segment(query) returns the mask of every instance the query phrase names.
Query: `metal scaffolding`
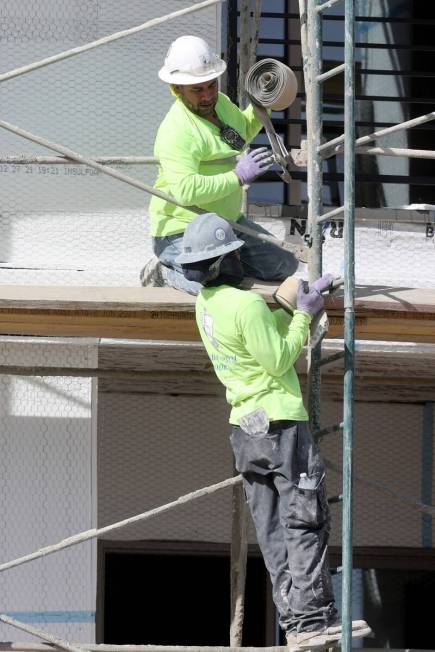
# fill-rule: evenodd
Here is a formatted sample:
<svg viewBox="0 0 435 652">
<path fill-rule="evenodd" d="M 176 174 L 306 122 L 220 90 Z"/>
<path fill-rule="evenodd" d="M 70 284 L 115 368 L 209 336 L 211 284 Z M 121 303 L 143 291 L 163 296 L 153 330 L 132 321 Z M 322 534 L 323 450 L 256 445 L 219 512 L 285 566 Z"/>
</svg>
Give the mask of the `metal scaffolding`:
<svg viewBox="0 0 435 652">
<path fill-rule="evenodd" d="M 352 609 L 352 534 L 353 428 L 355 331 L 354 295 L 355 291 L 354 215 L 355 211 L 355 154 L 370 155 L 417 156 L 421 158 L 435 158 L 435 153 L 416 150 L 370 147 L 366 146 L 378 138 L 398 130 L 411 128 L 435 118 L 434 112 L 374 133 L 356 140 L 354 108 L 355 97 L 354 60 L 354 0 L 299 0 L 301 23 L 301 40 L 306 94 L 308 193 L 308 216 L 310 239 L 309 275 L 311 281 L 322 275 L 322 224 L 337 215 L 344 213 L 344 247 L 345 257 L 344 280 L 344 351 L 321 361 L 321 343 L 311 350 L 309 380 L 309 409 L 311 424 L 318 437 L 343 430 L 343 488 L 341 500 L 343 509 L 342 560 L 342 613 L 343 633 L 341 645 L 344 652 L 350 652 L 352 645 L 351 631 Z M 233 527 L 236 532 L 233 555 L 231 646 L 241 646 L 241 630 L 243 622 L 243 590 L 246 561 L 246 510 L 239 487 L 240 477 L 235 477 L 212 487 L 208 487 L 160 508 L 133 518 L 142 520 L 184 502 L 229 486 L 236 487 L 233 509 Z M 50 142 L 4 121 L 0 121 L 0 127 L 54 151 L 64 157 L 2 157 L 6 163 L 47 162 L 61 164 L 72 160 L 92 167 L 140 190 L 159 195 L 155 190 L 107 166 L 107 163 L 156 163 L 153 157 L 124 157 L 95 159 L 83 156 L 59 144 Z M 343 419 L 341 423 L 322 429 L 320 425 L 320 400 L 321 366 L 344 356 Z M 345 61 L 326 73 L 322 73 L 322 13 L 340 2 L 345 2 Z M 322 83 L 333 76 L 344 72 L 344 135 L 326 143 L 322 143 Z M 184 14 L 218 3 L 223 0 L 207 0 L 186 9 L 56 55 L 0 75 L 0 81 L 6 81 L 31 71 L 125 37 Z M 323 160 L 344 151 L 344 205 L 324 213 L 322 197 Z M 113 525 L 85 532 L 22 558 L 0 565 L 0 572 L 99 535 L 109 530 L 131 524 L 132 518 Z M 78 648 L 58 639 L 45 636 L 44 640 L 71 652 L 77 652 Z M 247 13 L 250 5 L 246 1 L 241 3 L 243 30 L 247 30 Z M 265 236 L 265 240 L 292 251 L 296 246 Z M 0 615 L 1 621 L 31 632 L 10 618 Z M 252 53 L 244 52 L 242 71 L 246 68 L 246 60 Z M 259 17 L 259 1 L 255 13 Z M 0 373 L 12 373 L 10 368 Z M 44 637 L 39 631 L 36 636 Z"/>
<path fill-rule="evenodd" d="M 356 139 L 355 134 L 355 0 L 299 0 L 301 27 L 301 40 L 306 97 L 308 198 L 308 224 L 310 239 L 309 275 L 311 281 L 322 275 L 322 224 L 343 213 L 344 231 L 344 350 L 341 354 L 321 360 L 321 342 L 311 351 L 309 375 L 309 409 L 311 424 L 318 437 L 343 430 L 343 453 L 342 466 L 343 484 L 342 495 L 336 498 L 342 503 L 342 633 L 341 645 L 343 652 L 349 652 L 352 648 L 351 626 L 352 616 L 352 512 L 353 460 L 354 385 L 355 329 L 355 154 L 370 155 L 384 155 L 431 158 L 435 152 L 365 146 L 381 137 L 395 132 L 413 127 L 435 119 L 435 112 L 430 113 Z M 320 401 L 321 367 L 337 359 L 344 356 L 343 411 L 342 422 L 324 429 L 320 429 Z M 344 134 L 328 142 L 322 142 L 322 85 L 325 80 L 344 72 Z M 344 2 L 344 62 L 325 73 L 322 70 L 322 13 L 340 2 Z M 344 151 L 344 205 L 323 213 L 323 160 Z"/>
<path fill-rule="evenodd" d="M 322 275 L 323 174 L 322 127 L 322 85 L 325 80 L 344 71 L 344 134 L 336 142 L 344 144 L 344 207 L 336 211 L 344 213 L 344 247 L 345 255 L 344 278 L 344 361 L 343 422 L 327 430 L 337 431 L 343 429 L 343 447 L 342 532 L 342 634 L 341 645 L 344 652 L 352 650 L 352 488 L 354 365 L 355 333 L 354 299 L 355 289 L 354 264 L 355 129 L 354 106 L 354 0 L 345 0 L 345 62 L 326 73 L 322 73 L 322 12 L 342 0 L 330 0 L 322 4 L 317 0 L 299 0 L 301 19 L 301 38 L 306 95 L 308 158 L 308 221 L 311 238 L 311 254 L 309 260 L 309 278 L 314 280 Z M 313 431 L 320 431 L 321 342 L 312 350 L 309 374 L 309 413 Z"/>
</svg>

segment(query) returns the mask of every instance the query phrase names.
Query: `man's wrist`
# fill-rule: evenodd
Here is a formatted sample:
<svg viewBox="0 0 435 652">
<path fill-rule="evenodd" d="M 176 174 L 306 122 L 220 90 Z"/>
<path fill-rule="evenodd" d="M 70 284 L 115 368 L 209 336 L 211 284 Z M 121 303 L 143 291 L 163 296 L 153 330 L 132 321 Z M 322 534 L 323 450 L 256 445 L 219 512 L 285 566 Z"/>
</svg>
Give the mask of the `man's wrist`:
<svg viewBox="0 0 435 652">
<path fill-rule="evenodd" d="M 244 185 L 242 181 L 236 172 L 234 170 L 234 173 L 237 179 L 240 186 L 243 186 Z"/>
</svg>

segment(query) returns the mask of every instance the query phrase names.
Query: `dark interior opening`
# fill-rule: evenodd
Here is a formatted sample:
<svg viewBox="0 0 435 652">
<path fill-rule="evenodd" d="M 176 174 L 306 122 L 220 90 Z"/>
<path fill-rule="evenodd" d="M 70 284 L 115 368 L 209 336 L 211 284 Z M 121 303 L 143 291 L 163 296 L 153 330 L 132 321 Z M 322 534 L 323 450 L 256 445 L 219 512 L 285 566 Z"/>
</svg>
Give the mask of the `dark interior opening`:
<svg viewBox="0 0 435 652">
<path fill-rule="evenodd" d="M 106 552 L 104 567 L 104 642 L 114 644 L 208 645 L 228 645 L 230 620 L 230 564 L 228 555 L 174 554 L 153 554 L 141 552 Z M 263 561 L 260 557 L 250 557 L 248 561 L 243 646 L 264 646 L 266 637 L 266 605 L 268 581 Z"/>
<path fill-rule="evenodd" d="M 405 597 L 405 604 L 404 611 L 405 615 L 404 634 L 404 646 L 422 649 L 435 649 L 435 636 L 432 625 L 433 611 L 433 598 L 435 587 L 435 572 L 429 572 L 416 572 L 406 581 L 404 589 Z"/>
<path fill-rule="evenodd" d="M 413 44 L 416 48 L 412 54 L 412 70 L 416 72 L 415 76 L 411 78 L 411 96 L 417 98 L 423 98 L 427 99 L 427 104 L 411 104 L 410 118 L 415 117 L 433 111 L 435 102 L 435 85 L 433 77 L 435 62 L 435 52 L 433 46 L 433 34 L 435 14 L 435 7 L 430 3 L 413 2 L 413 18 L 419 20 L 413 27 Z M 410 148 L 435 150 L 435 132 L 434 123 L 430 122 L 424 129 L 411 129 L 409 133 Z M 434 197 L 433 184 L 421 186 L 414 184 L 411 188 L 410 202 L 425 203 L 435 203 Z M 427 159 L 410 159 L 410 174 L 421 177 L 426 176 L 433 179 L 434 161 Z"/>
</svg>

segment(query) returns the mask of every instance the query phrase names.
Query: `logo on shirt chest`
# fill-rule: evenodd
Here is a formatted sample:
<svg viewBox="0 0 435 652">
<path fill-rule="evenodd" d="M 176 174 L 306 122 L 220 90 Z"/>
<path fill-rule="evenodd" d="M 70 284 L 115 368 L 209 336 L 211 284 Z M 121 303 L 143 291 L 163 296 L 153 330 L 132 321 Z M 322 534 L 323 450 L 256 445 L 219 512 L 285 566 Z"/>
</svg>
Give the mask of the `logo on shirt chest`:
<svg viewBox="0 0 435 652">
<path fill-rule="evenodd" d="M 204 310 L 200 314 L 200 322 L 203 330 L 207 338 L 211 344 L 216 350 L 219 348 L 219 344 L 214 336 L 214 324 L 213 317 Z"/>
</svg>

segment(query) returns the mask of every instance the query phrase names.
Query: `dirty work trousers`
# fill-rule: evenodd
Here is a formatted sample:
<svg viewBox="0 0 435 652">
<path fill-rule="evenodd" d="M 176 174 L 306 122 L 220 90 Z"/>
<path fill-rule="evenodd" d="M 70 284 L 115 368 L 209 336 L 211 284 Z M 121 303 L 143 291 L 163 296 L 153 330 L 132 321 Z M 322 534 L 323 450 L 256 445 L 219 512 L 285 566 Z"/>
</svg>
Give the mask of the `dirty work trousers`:
<svg viewBox="0 0 435 652">
<path fill-rule="evenodd" d="M 264 435 L 250 435 L 237 426 L 232 427 L 231 441 L 238 471 L 242 474 L 245 492 L 255 526 L 258 542 L 268 571 L 272 580 L 273 598 L 279 613 L 281 627 L 286 633 L 321 629 L 335 620 L 336 612 L 327 556 L 327 546 L 330 524 L 324 477 L 324 465 L 317 447 L 312 438 L 307 423 L 291 421 L 276 421 L 270 423 L 269 431 Z M 316 479 L 316 489 L 298 489 L 299 473 L 305 473 Z"/>
<path fill-rule="evenodd" d="M 291 252 L 282 250 L 271 244 L 263 242 L 245 234 L 236 232 L 237 237 L 246 243 L 240 250 L 241 260 L 246 276 L 270 281 L 274 280 L 280 281 L 294 274 L 298 266 L 298 262 Z M 187 292 L 194 295 L 198 294 L 202 287 L 199 283 L 185 279 L 182 270 L 181 265 L 175 262 L 178 255 L 182 253 L 182 244 L 183 234 L 177 234 L 172 236 L 162 237 L 153 237 L 152 244 L 154 253 L 165 267 L 162 271 L 165 284 Z M 237 222 L 260 233 L 270 234 L 264 228 L 242 216 Z"/>
</svg>

